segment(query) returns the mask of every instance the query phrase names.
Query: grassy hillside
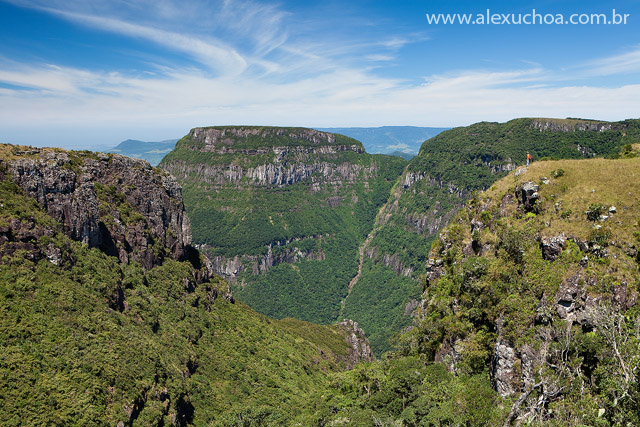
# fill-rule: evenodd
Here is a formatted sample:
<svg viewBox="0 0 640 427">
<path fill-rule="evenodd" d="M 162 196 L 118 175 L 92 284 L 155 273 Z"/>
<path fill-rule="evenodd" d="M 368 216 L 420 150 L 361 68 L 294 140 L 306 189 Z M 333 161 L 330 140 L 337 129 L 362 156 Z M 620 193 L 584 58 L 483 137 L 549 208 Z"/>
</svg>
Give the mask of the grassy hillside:
<svg viewBox="0 0 640 427">
<path fill-rule="evenodd" d="M 305 394 L 327 385 L 326 373 L 345 369 L 350 349 L 344 334 L 337 326 L 318 326 L 291 319 L 279 321 L 264 317 L 243 304 L 228 302 L 228 285 L 219 278 L 200 284 L 192 264 L 168 259 L 160 266 L 144 269 L 135 261 L 123 264 L 117 258 L 66 237 L 61 224 L 48 215 L 34 200 L 23 193 L 0 168 L 0 391 L 0 411 L 4 426 L 47 425 L 130 425 L 134 426 L 201 425 L 310 425 L 310 412 L 301 413 L 298 409 L 306 406 Z"/>
<path fill-rule="evenodd" d="M 377 218 L 373 236 L 365 251 L 368 255 L 364 263 L 362 273 L 346 303 L 344 315 L 358 321 L 365 331 L 377 353 L 390 348 L 389 339 L 403 328 L 411 324 L 410 313 L 420 295 L 420 278 L 425 272 L 426 254 L 440 230 L 473 193 L 487 188 L 517 166 L 525 163 L 527 151 L 531 153 L 536 161 L 546 158 L 585 158 L 617 155 L 625 145 L 640 142 L 640 120 L 629 120 L 615 123 L 572 119 L 529 119 L 512 120 L 506 123 L 492 123 L 484 122 L 443 132 L 423 144 L 418 156 L 411 160 L 383 210 Z"/>
<path fill-rule="evenodd" d="M 386 201 L 391 187 L 407 162 L 397 157 L 365 154 L 360 142 L 347 137 L 298 128 L 216 127 L 193 131 L 179 142 L 174 151 L 163 160 L 160 166 L 178 178 L 183 188 L 185 203 L 192 224 L 194 242 L 217 263 L 219 272 L 230 277 L 235 295 L 260 312 L 277 318 L 290 317 L 322 323 L 332 323 L 338 319 L 341 301 L 346 294 L 349 281 L 356 275 L 358 264 L 358 248 L 372 228 L 376 212 Z M 218 139 L 213 143 L 200 135 L 208 131 L 215 131 Z"/>
</svg>

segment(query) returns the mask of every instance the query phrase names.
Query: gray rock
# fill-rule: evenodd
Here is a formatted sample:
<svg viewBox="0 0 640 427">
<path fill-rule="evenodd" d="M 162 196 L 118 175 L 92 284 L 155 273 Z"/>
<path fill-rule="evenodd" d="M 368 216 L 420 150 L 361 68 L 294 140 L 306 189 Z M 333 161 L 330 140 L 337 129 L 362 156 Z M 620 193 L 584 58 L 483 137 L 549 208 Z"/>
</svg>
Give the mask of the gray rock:
<svg viewBox="0 0 640 427">
<path fill-rule="evenodd" d="M 556 310 L 560 318 L 565 319 L 574 316 L 574 311 L 578 308 L 579 300 L 581 296 L 581 290 L 579 285 L 582 279 L 581 274 L 577 274 L 568 278 L 562 282 L 555 298 L 556 306 Z"/>
<path fill-rule="evenodd" d="M 64 233 L 73 239 L 101 249 L 110 255 L 119 257 L 121 262 L 138 261 L 146 268 L 162 264 L 165 251 L 158 251 L 158 246 L 163 247 L 170 256 L 179 260 L 188 259 L 188 248 L 191 242 L 190 224 L 185 212 L 180 187 L 174 178 L 154 169 L 145 161 L 133 159 L 120 155 L 90 154 L 48 150 L 43 149 L 19 155 L 7 162 L 7 170 L 15 183 L 29 196 L 33 198 L 46 210 L 48 214 L 62 223 Z M 46 254 L 51 263 L 60 263 L 60 257 L 53 249 Z M 136 214 L 124 219 L 120 204 Z M 101 192 L 103 199 L 99 199 L 98 185 L 105 190 Z"/>
<path fill-rule="evenodd" d="M 454 338 L 448 337 L 443 341 L 435 355 L 435 362 L 442 363 L 445 365 L 450 372 L 455 373 L 456 371 L 457 365 L 461 358 L 461 354 L 464 344 L 463 340 L 457 337 Z"/>
<path fill-rule="evenodd" d="M 534 210 L 536 202 L 539 200 L 539 186 L 534 183 L 530 181 L 525 183 L 519 188 L 518 193 L 519 202 L 524 206 L 525 211 L 530 212 Z"/>
<path fill-rule="evenodd" d="M 56 247 L 53 243 L 49 243 L 45 249 L 45 254 L 48 260 L 53 264 L 59 267 L 62 263 L 62 255 L 60 249 Z"/>
<path fill-rule="evenodd" d="M 350 319 L 345 319 L 337 325 L 338 327 L 344 331 L 346 335 L 345 339 L 350 346 L 349 356 L 346 361 L 347 363 L 347 369 L 351 369 L 357 363 L 361 361 L 371 361 L 375 359 L 368 340 L 365 335 L 364 331 L 358 326 L 357 322 Z"/>
<path fill-rule="evenodd" d="M 562 251 L 564 247 L 566 241 L 566 237 L 563 233 L 557 236 L 549 238 L 545 238 L 541 240 L 540 245 L 542 251 L 542 255 L 545 260 L 553 261 L 558 258 Z"/>
<path fill-rule="evenodd" d="M 484 228 L 484 224 L 482 222 L 475 218 L 474 217 L 471 221 L 471 232 L 480 231 Z"/>
<path fill-rule="evenodd" d="M 518 382 L 518 377 L 514 371 L 515 363 L 517 359 L 515 349 L 504 341 L 498 340 L 496 343 L 494 351 L 494 357 L 492 369 L 492 375 L 494 382 L 494 389 L 503 397 L 510 396 L 516 391 L 514 384 Z"/>
</svg>

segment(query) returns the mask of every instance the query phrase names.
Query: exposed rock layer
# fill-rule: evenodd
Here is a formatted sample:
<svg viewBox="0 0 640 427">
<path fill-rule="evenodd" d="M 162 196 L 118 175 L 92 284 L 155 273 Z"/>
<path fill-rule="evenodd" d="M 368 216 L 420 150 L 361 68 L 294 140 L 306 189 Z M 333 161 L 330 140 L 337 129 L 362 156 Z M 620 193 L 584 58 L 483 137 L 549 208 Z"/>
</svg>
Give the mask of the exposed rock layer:
<svg viewBox="0 0 640 427">
<path fill-rule="evenodd" d="M 64 233 L 73 239 L 101 249 L 110 255 L 117 256 L 121 262 L 137 261 L 147 268 L 161 264 L 164 258 L 168 256 L 178 260 L 188 259 L 192 254 L 190 224 L 184 210 L 180 187 L 173 177 L 149 166 L 148 162 L 111 154 L 88 154 L 84 152 L 67 152 L 60 150 L 30 148 L 26 150 L 14 146 L 12 156 L 1 162 L 8 176 L 30 197 L 34 198 L 46 211 L 49 215 L 62 223 Z"/>
</svg>

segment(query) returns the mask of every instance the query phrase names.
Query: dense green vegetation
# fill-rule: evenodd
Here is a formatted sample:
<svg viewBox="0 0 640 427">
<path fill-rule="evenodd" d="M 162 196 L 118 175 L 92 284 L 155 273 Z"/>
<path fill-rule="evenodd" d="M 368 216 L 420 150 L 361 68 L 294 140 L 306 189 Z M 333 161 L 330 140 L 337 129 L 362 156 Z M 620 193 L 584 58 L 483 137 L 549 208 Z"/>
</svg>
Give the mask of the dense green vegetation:
<svg viewBox="0 0 640 427">
<path fill-rule="evenodd" d="M 229 285 L 218 279 L 198 285 L 191 263 L 168 260 L 161 266 L 145 271 L 138 263 L 120 264 L 117 258 L 69 239 L 61 233 L 62 227 L 5 177 L 0 182 L 0 371 L 0 411 L 4 426 L 43 425 L 115 425 L 119 422 L 135 426 L 174 425 L 257 425 L 260 420 L 270 425 L 308 424 L 309 413 L 296 410 L 306 405 L 305 394 L 327 385 L 326 372 L 343 369 L 349 347 L 336 327 L 314 325 L 291 319 L 280 321 L 265 318 L 239 302 L 231 303 L 222 298 Z M 33 254 L 45 249 L 57 248 L 62 255 L 60 266 Z M 22 226 L 36 233 L 17 240 Z"/>
<path fill-rule="evenodd" d="M 250 285 L 243 287 L 234 287 L 234 295 L 261 313 L 277 318 L 293 316 L 302 320 L 324 323 L 333 323 L 338 317 L 341 299 L 343 298 L 347 284 L 357 269 L 357 259 L 349 255 L 357 252 L 357 238 L 349 233 L 336 233 L 336 235 L 318 240 L 307 239 L 300 242 L 312 241 L 323 251 L 325 258 L 321 260 L 308 260 L 291 263 L 281 263 L 271 268 L 265 273 L 254 275 L 250 272 L 244 272 L 238 279 Z M 298 247 L 296 244 L 287 247 Z"/>
<path fill-rule="evenodd" d="M 638 262 L 640 181 L 636 177 L 640 161 L 636 159 L 538 162 L 518 177 L 513 174 L 494 184 L 489 191 L 474 196 L 441 234 L 430 253 L 429 280 L 423 281 L 423 307 L 412 329 L 398 338 L 396 349 L 379 362 L 358 365 L 353 371 L 337 375 L 323 396 L 330 396 L 323 420 L 328 424 L 429 426 L 446 425 L 585 425 L 602 426 L 637 425 L 640 421 L 639 353 L 640 337 L 640 314 L 636 302 L 640 277 Z M 521 185 L 529 180 L 539 184 L 539 200 L 530 212 L 516 199 Z M 565 239 L 554 258 L 543 257 L 542 242 L 564 233 Z M 497 353 L 497 344 L 512 351 Z M 595 210 L 609 218 L 595 218 Z M 501 388 L 505 398 L 493 391 Z"/>
<path fill-rule="evenodd" d="M 405 308 L 420 292 L 420 278 L 424 274 L 425 256 L 434 238 L 474 192 L 486 189 L 518 165 L 525 164 L 527 151 L 533 155 L 534 162 L 544 158 L 589 158 L 594 156 L 617 157 L 621 151 L 632 157 L 634 150 L 629 147 L 624 151 L 623 146 L 640 142 L 640 120 L 629 120 L 615 123 L 569 119 L 518 119 L 503 123 L 484 122 L 445 131 L 424 143 L 418 156 L 411 160 L 375 225 L 373 238 L 368 246 L 368 252 L 372 254 L 372 262 L 365 263 L 362 274 L 346 303 L 345 316 L 357 320 L 366 332 L 378 354 L 391 348 L 388 339 L 401 329 L 411 324 L 411 317 L 404 315 Z M 397 264 L 385 265 L 385 256 L 399 258 L 401 267 Z M 409 277 L 397 273 L 408 268 L 413 270 Z M 371 301 L 376 301 L 375 310 L 365 313 Z"/>
<path fill-rule="evenodd" d="M 392 426 L 441 426 L 445 425 L 496 426 L 505 416 L 509 409 L 505 402 L 492 390 L 487 374 L 474 375 L 464 374 L 455 375 L 447 371 L 443 364 L 429 362 L 422 356 L 403 356 L 375 362 L 359 364 L 350 372 L 332 375 L 331 386 L 312 396 L 310 403 L 315 412 L 312 425 L 341 425 L 357 427 Z"/>
<path fill-rule="evenodd" d="M 245 149 L 255 149 L 267 147 L 313 147 L 324 144 L 324 142 L 320 143 L 314 140 L 301 138 L 294 136 L 301 133 L 308 132 L 308 128 L 291 127 L 249 126 L 216 126 L 199 128 L 203 130 L 212 129 L 223 131 L 230 131 L 225 137 L 234 148 L 238 150 Z M 185 148 L 192 151 L 191 155 L 200 155 L 205 154 L 199 150 L 205 146 L 205 142 L 200 139 L 194 137 L 192 132 L 178 141 L 177 149 L 168 156 L 165 162 L 181 158 L 186 154 Z M 363 150 L 364 150 L 362 143 L 352 138 L 339 134 L 333 134 L 335 137 L 335 141 L 330 143 L 336 145 L 354 145 Z"/>
<path fill-rule="evenodd" d="M 234 295 L 262 313 L 277 318 L 291 317 L 321 323 L 332 323 L 338 320 L 341 302 L 347 292 L 348 283 L 356 274 L 358 263 L 358 248 L 372 229 L 376 214 L 387 200 L 390 189 L 407 163 L 399 157 L 363 154 L 361 142 L 336 134 L 335 141 L 327 142 L 327 134 L 321 134 L 320 143 L 292 136 L 314 131 L 298 128 L 236 127 L 215 127 L 216 131 L 228 131 L 224 151 L 210 151 L 192 132 L 180 141 L 160 165 L 177 177 L 182 186 L 186 209 L 191 220 L 194 240 L 209 257 L 222 257 L 224 263 L 238 256 L 243 266 L 234 276 L 232 284 Z M 293 175 L 292 182 L 280 185 L 260 183 L 246 175 L 249 169 L 268 166 Z M 241 168 L 246 174 L 234 181 L 222 179 L 225 173 Z M 314 167 L 317 171 L 308 176 L 294 177 L 304 167 Z M 335 148 L 343 146 L 355 147 L 356 151 Z M 251 130 L 246 138 L 233 133 L 242 133 Z"/>
<path fill-rule="evenodd" d="M 542 119 L 517 119 L 504 123 L 496 123 L 482 122 L 466 127 L 457 128 L 444 132 L 422 145 L 419 155 L 408 166 L 408 171 L 421 172 L 428 172 L 429 176 L 454 185 L 462 189 L 485 189 L 496 180 L 496 175 L 489 167 L 511 164 L 525 164 L 527 151 L 531 154 L 536 162 L 541 159 L 575 159 L 596 156 L 610 156 L 618 154 L 624 145 L 640 142 L 640 120 L 630 120 L 612 123 L 593 121 Z M 580 130 L 578 126 L 599 125 L 605 125 L 599 130 Z"/>
</svg>

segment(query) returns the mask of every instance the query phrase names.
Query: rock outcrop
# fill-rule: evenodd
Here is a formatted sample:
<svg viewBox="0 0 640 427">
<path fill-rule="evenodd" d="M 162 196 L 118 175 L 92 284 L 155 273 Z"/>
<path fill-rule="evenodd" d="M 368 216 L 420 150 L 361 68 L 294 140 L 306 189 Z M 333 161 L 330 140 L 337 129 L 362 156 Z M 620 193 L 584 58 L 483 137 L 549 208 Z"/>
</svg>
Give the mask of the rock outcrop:
<svg viewBox="0 0 640 427">
<path fill-rule="evenodd" d="M 322 248 L 310 250 L 302 250 L 297 247 L 289 247 L 279 250 L 277 254 L 274 254 L 274 245 L 267 245 L 267 254 L 261 255 L 237 255 L 233 257 L 226 257 L 221 255 L 209 256 L 209 270 L 219 275 L 228 280 L 235 281 L 242 271 L 246 270 L 255 275 L 266 272 L 273 267 L 279 264 L 286 263 L 293 263 L 303 260 L 310 260 L 323 261 L 325 258 L 325 254 Z M 197 247 L 205 252 L 209 249 L 209 245 L 202 245 Z M 282 242 L 285 246 L 294 241 L 299 241 L 299 239 Z M 311 239 L 316 239 L 321 238 L 321 236 L 315 236 Z"/>
<path fill-rule="evenodd" d="M 539 198 L 539 186 L 532 182 L 526 182 L 517 189 L 518 197 L 520 202 L 523 206 L 526 212 L 531 212 L 535 210 L 535 205 Z"/>
<path fill-rule="evenodd" d="M 615 182 L 622 170 L 611 167 L 610 160 L 595 160 L 535 163 L 522 173 L 505 178 L 487 191 L 476 196 L 434 243 L 427 262 L 423 298 L 416 312 L 418 336 L 411 344 L 423 349 L 431 360 L 444 363 L 450 371 L 459 373 L 473 366 L 489 369 L 491 384 L 499 396 L 512 397 L 514 403 L 505 425 L 551 420 L 558 414 L 550 410 L 551 402 L 564 401 L 582 402 L 572 392 L 580 389 L 579 395 L 601 398 L 594 386 L 612 378 L 625 388 L 634 375 L 626 368 L 636 356 L 635 347 L 626 354 L 617 347 L 640 338 L 636 313 L 637 293 L 638 266 L 636 220 L 621 220 L 620 212 L 634 212 L 632 218 L 637 218 L 636 193 L 632 184 Z M 579 206 L 578 213 L 594 203 L 585 196 L 583 184 L 588 177 L 596 183 L 593 193 L 606 200 L 618 200 L 616 207 L 606 209 L 617 221 L 609 220 L 605 227 L 582 214 L 572 215 L 570 209 L 562 210 L 559 206 Z M 621 161 L 617 165 L 631 178 L 638 163 L 628 165 Z M 593 347 L 580 347 L 585 337 L 595 343 Z M 562 165 L 563 174 L 550 173 Z M 539 186 L 533 182 L 538 179 L 546 184 Z M 572 182 L 562 176 L 572 176 Z"/>
<path fill-rule="evenodd" d="M 113 154 L 78 152 L 68 152 L 56 149 L 44 149 L 4 146 L 11 154 L 0 161 L 8 176 L 19 186 L 26 195 L 36 200 L 47 213 L 62 224 L 63 232 L 73 239 L 101 249 L 109 255 L 117 256 L 121 262 L 138 261 L 146 268 L 162 264 L 165 257 L 184 261 L 192 256 L 190 224 L 185 212 L 181 194 L 181 188 L 172 176 L 151 167 L 148 162 Z M 57 262 L 58 254 L 48 254 L 52 262 Z M 24 230 L 24 226 L 13 230 Z"/>
<path fill-rule="evenodd" d="M 559 256 L 563 249 L 566 241 L 566 237 L 563 232 L 557 236 L 542 239 L 540 245 L 542 252 L 544 260 L 554 261 Z"/>
<path fill-rule="evenodd" d="M 538 130 L 541 132 L 545 131 L 562 132 L 590 131 L 595 132 L 601 132 L 613 130 L 621 130 L 626 129 L 624 125 L 620 123 L 607 122 L 591 120 L 568 119 L 564 120 L 552 119 L 534 119 L 531 123 L 530 128 Z"/>
<path fill-rule="evenodd" d="M 351 346 L 347 360 L 347 369 L 351 369 L 357 363 L 361 361 L 371 361 L 375 359 L 372 350 L 363 330 L 359 327 L 357 322 L 349 319 L 345 319 L 337 325 L 345 333 L 346 341 Z"/>
</svg>

